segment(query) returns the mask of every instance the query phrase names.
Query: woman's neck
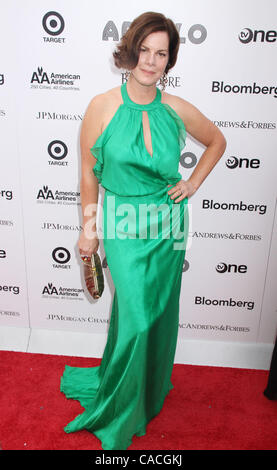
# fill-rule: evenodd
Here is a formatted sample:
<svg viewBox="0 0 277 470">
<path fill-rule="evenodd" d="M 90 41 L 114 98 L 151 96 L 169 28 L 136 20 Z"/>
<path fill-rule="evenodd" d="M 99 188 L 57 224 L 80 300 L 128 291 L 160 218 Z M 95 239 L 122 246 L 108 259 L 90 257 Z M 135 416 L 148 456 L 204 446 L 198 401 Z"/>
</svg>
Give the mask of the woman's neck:
<svg viewBox="0 0 277 470">
<path fill-rule="evenodd" d="M 127 82 L 127 92 L 131 100 L 139 104 L 149 104 L 155 99 L 156 95 L 156 83 L 147 85 L 146 84 L 142 84 L 135 79 L 132 75 L 132 72 Z"/>
</svg>

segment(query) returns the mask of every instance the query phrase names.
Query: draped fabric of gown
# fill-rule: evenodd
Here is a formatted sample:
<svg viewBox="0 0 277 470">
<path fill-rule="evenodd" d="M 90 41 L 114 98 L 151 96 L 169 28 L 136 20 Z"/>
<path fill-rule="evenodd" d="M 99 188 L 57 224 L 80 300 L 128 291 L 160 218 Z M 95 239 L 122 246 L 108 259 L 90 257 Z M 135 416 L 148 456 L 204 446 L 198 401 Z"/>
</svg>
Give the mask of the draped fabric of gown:
<svg viewBox="0 0 277 470">
<path fill-rule="evenodd" d="M 73 367 L 66 365 L 61 380 L 60 390 L 69 398 L 78 400 L 85 410 L 64 428 L 66 434 L 81 430 L 88 430 L 101 440 L 102 448 L 106 450 L 126 450 L 132 443 L 132 437 L 146 435 L 146 427 L 149 421 L 161 411 L 166 396 L 173 387 L 171 378 L 177 341 L 179 316 L 179 302 L 183 268 L 188 232 L 188 197 L 176 203 L 167 192 L 183 177 L 178 171 L 181 150 L 185 147 L 186 131 L 183 121 L 170 105 L 161 102 L 161 91 L 156 87 L 156 98 L 150 104 L 137 104 L 129 98 L 126 81 L 121 87 L 122 103 L 90 151 L 98 160 L 92 170 L 105 190 L 103 205 L 103 243 L 107 262 L 115 288 L 107 340 L 100 366 L 94 367 Z M 152 157 L 146 148 L 143 131 L 143 111 L 147 112 L 153 152 Z"/>
</svg>

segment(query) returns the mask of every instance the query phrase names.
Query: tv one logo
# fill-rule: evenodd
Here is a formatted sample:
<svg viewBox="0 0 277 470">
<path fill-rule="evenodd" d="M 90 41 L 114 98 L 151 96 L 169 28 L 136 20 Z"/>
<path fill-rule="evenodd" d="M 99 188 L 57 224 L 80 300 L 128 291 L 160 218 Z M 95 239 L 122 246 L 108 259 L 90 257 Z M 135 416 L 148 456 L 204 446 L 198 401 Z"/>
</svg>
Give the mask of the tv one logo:
<svg viewBox="0 0 277 470">
<path fill-rule="evenodd" d="M 240 158 L 233 156 L 229 156 L 226 161 L 225 163 L 228 169 L 244 168 L 259 169 L 260 167 L 260 159 L 256 159 Z"/>
<path fill-rule="evenodd" d="M 246 44 L 250 43 L 251 42 L 265 42 L 272 43 L 276 42 L 277 35 L 277 31 L 273 30 L 266 31 L 262 30 L 253 30 L 249 28 L 245 28 L 239 33 L 238 37 L 241 43 Z"/>
<path fill-rule="evenodd" d="M 221 274 L 228 273 L 240 273 L 242 274 L 247 272 L 247 266 L 245 265 L 228 264 L 223 262 L 221 262 L 215 268 L 217 272 Z"/>
</svg>

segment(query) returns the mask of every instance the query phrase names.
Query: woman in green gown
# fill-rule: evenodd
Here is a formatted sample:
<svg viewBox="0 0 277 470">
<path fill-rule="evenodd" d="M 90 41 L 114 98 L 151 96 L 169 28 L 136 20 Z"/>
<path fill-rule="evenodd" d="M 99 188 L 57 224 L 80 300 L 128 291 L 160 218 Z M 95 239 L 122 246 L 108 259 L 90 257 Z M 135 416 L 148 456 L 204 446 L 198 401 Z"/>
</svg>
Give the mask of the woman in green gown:
<svg viewBox="0 0 277 470">
<path fill-rule="evenodd" d="M 179 303 L 183 266 L 187 243 L 189 218 L 188 199 L 195 192 L 223 154 L 226 144 L 222 132 L 195 107 L 183 99 L 160 90 L 155 84 L 160 81 L 164 90 L 167 73 L 176 63 L 180 41 L 178 32 L 173 22 L 160 13 L 146 12 L 133 21 L 113 55 L 117 67 L 126 69 L 127 80 L 121 85 L 94 97 L 90 102 L 83 121 L 81 135 L 82 173 L 80 184 L 84 227 L 91 217 L 85 215 L 85 208 L 91 204 L 97 209 L 99 184 L 105 189 L 103 205 L 103 243 L 107 262 L 115 288 L 107 341 L 100 366 L 86 368 L 65 366 L 60 388 L 67 398 L 78 399 L 85 410 L 64 428 L 67 433 L 85 429 L 99 438 L 103 449 L 126 450 L 132 443 L 132 437 L 144 435 L 149 421 L 161 411 L 166 396 L 173 387 L 171 377 L 178 335 Z M 205 145 L 206 149 L 189 179 L 185 181 L 178 170 L 180 156 L 185 144 L 187 132 Z M 99 239 L 88 235 L 88 231 L 84 229 L 79 240 L 80 255 L 90 255 L 98 251 Z M 92 228 L 96 232 L 96 223 Z"/>
</svg>

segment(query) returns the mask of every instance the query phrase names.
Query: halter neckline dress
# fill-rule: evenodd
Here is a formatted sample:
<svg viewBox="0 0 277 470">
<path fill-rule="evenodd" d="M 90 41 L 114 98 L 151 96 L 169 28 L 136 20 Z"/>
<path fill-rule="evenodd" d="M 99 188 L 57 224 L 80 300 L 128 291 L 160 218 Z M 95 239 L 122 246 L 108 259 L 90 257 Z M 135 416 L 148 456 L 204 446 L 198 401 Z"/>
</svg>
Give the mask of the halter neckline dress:
<svg viewBox="0 0 277 470">
<path fill-rule="evenodd" d="M 133 436 L 144 436 L 148 422 L 161 411 L 165 398 L 173 387 L 171 377 L 177 341 L 179 318 L 179 302 L 185 253 L 188 234 L 188 197 L 177 203 L 170 198 L 168 185 L 174 185 L 183 177 L 178 171 L 180 155 L 185 145 L 186 131 L 183 121 L 169 105 L 161 102 L 161 93 L 157 86 L 155 99 L 150 104 L 137 104 L 129 98 L 126 82 L 121 85 L 122 103 L 91 149 L 92 154 L 97 160 L 92 170 L 105 191 L 103 206 L 103 242 L 107 263 L 114 285 L 114 293 L 107 340 L 100 366 L 93 367 L 71 367 L 66 364 L 59 389 L 69 398 L 78 400 L 85 410 L 64 428 L 66 434 L 85 429 L 100 439 L 103 450 L 126 450 L 132 443 Z M 151 136 L 153 156 L 146 150 L 143 128 L 143 111 L 147 111 Z"/>
</svg>

